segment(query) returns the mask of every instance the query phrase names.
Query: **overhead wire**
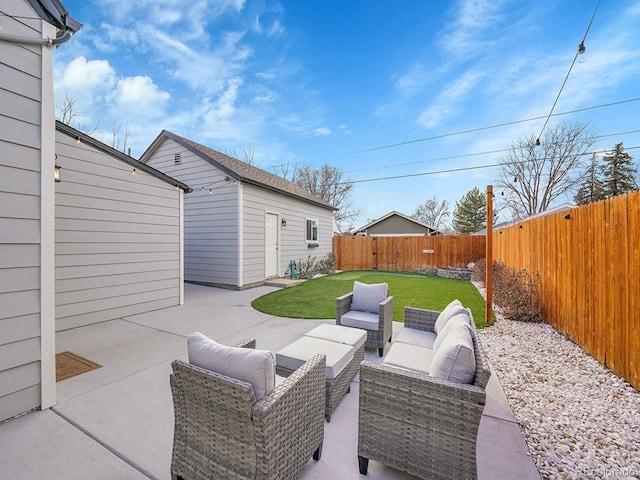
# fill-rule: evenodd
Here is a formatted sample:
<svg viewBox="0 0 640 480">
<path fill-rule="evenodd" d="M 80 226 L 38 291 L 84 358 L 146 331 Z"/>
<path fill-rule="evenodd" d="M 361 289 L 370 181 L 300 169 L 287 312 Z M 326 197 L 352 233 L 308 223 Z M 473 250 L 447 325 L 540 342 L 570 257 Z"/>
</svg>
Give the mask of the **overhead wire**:
<svg viewBox="0 0 640 480">
<path fill-rule="evenodd" d="M 558 93 L 554 101 L 550 111 L 536 140 L 536 145 L 540 145 L 540 139 L 551 117 L 559 99 L 571 73 L 577 59 L 581 55 L 587 50 L 584 44 L 594 19 L 600 3 L 600 0 L 598 0 L 590 21 L 583 38 L 579 45 L 575 55 L 571 64 Z"/>
<path fill-rule="evenodd" d="M 434 140 L 460 135 L 498 128 L 506 126 L 529 122 L 546 118 L 546 116 L 541 116 L 533 117 L 517 120 L 476 128 L 447 133 L 435 136 L 411 140 L 380 146 L 355 151 L 354 154 L 364 153 L 379 150 L 393 148 L 406 145 Z M 640 97 L 602 104 L 569 111 L 551 114 L 552 117 L 561 116 L 576 113 L 628 103 L 640 101 Z"/>
<path fill-rule="evenodd" d="M 337 185 L 346 184 L 364 183 L 378 181 L 399 179 L 416 177 L 440 174 L 482 169 L 498 167 L 507 164 L 518 164 L 530 162 L 532 160 L 526 159 L 521 161 L 501 162 L 490 164 L 441 170 L 436 171 L 424 172 L 392 176 L 355 180 L 349 180 L 342 182 L 338 182 Z M 603 153 L 603 149 L 583 153 L 577 155 L 582 156 Z M 631 150 L 640 149 L 640 146 L 635 146 L 631 147 L 625 147 L 625 151 Z"/>
<path fill-rule="evenodd" d="M 504 153 L 510 151 L 512 147 L 508 148 L 488 151 L 455 155 L 444 157 L 440 157 L 429 159 L 386 165 L 376 167 L 376 169 L 386 169 L 432 162 L 477 156 L 500 153 Z M 599 135 L 592 137 L 595 139 L 600 139 L 609 137 L 627 135 L 629 134 L 640 133 L 640 129 L 636 130 Z M 371 171 L 371 167 L 358 169 L 348 170 L 343 171 L 343 173 L 351 173 L 361 171 Z"/>
</svg>

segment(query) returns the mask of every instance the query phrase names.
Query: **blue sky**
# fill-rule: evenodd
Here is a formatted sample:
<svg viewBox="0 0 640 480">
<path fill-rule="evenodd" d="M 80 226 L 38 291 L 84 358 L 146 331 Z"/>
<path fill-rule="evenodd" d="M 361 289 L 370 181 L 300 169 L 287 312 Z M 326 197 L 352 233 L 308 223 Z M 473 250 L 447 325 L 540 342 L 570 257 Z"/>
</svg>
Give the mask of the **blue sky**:
<svg viewBox="0 0 640 480">
<path fill-rule="evenodd" d="M 434 174 L 439 171 L 491 165 L 499 161 L 500 153 L 474 155 L 508 148 L 520 135 L 538 134 L 545 119 L 486 129 L 482 127 L 548 115 L 582 39 L 598 1 L 461 0 L 456 2 L 412 0 L 313 1 L 173 0 L 63 0 L 68 11 L 85 26 L 53 55 L 56 105 L 63 106 L 65 95 L 75 99 L 75 125 L 110 145 L 114 128 L 127 126 L 131 155 L 138 158 L 163 128 L 220 151 L 244 157 L 244 151 L 252 151 L 257 166 L 278 173 L 282 163 L 319 167 L 326 163 L 339 168 L 354 184 L 353 206 L 361 211 L 356 227 L 395 210 L 411 216 L 419 204 L 432 197 L 448 201 L 451 206 L 473 187 L 483 190 L 498 179 L 495 167 Z M 555 114 L 640 98 L 640 2 L 602 0 L 585 43 L 587 50 L 575 65 L 555 109 Z M 554 117 L 549 122 L 586 122 L 602 136 L 595 146 L 605 150 L 622 141 L 634 158 L 639 158 L 640 133 L 621 134 L 640 129 L 640 100 Z M 480 128 L 472 133 L 446 135 Z"/>
</svg>

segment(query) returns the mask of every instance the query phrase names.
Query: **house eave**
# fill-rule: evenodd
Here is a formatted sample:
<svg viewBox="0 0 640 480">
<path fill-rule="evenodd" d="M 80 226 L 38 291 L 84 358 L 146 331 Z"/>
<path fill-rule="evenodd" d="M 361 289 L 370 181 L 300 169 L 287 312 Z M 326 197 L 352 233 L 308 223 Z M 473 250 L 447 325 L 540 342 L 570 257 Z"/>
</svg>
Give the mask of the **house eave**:
<svg viewBox="0 0 640 480">
<path fill-rule="evenodd" d="M 193 191 L 191 187 L 134 158 L 119 151 L 60 121 L 56 119 L 56 130 L 67 135 L 100 151 L 118 159 L 134 168 L 151 175 L 175 187 L 182 189 L 185 193 L 189 193 Z"/>
</svg>

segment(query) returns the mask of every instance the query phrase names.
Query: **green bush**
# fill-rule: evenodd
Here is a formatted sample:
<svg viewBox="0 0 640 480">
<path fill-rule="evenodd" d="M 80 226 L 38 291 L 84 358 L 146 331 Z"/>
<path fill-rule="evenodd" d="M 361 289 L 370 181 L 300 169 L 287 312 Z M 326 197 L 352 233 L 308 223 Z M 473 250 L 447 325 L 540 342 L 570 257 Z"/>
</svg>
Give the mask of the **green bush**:
<svg viewBox="0 0 640 480">
<path fill-rule="evenodd" d="M 532 277 L 526 269 L 519 270 L 513 267 L 508 267 L 502 262 L 493 261 L 493 301 L 500 309 L 505 318 L 527 322 L 539 322 L 544 321 L 542 314 L 542 304 L 539 293 L 540 278 L 538 272 Z M 485 258 L 475 262 L 473 279 L 485 283 L 486 275 L 486 263 Z"/>
</svg>

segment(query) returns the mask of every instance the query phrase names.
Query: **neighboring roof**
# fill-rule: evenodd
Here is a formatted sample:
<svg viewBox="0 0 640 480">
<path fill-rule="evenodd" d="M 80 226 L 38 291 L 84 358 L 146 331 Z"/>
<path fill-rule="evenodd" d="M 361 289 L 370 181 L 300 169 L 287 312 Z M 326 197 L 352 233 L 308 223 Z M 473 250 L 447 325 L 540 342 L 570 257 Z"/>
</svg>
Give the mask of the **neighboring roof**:
<svg viewBox="0 0 640 480">
<path fill-rule="evenodd" d="M 380 223 L 384 221 L 392 216 L 398 216 L 417 225 L 425 228 L 431 230 L 436 233 L 441 233 L 439 230 L 431 226 L 421 222 L 412 217 L 408 216 L 396 211 L 392 211 L 387 214 L 354 231 L 356 233 L 364 231 L 370 228 L 375 225 Z"/>
<path fill-rule="evenodd" d="M 181 188 L 185 193 L 189 193 L 193 190 L 187 185 L 146 164 L 139 161 L 111 147 L 68 125 L 56 120 L 56 130 L 83 143 L 91 146 L 96 149 L 113 157 L 141 171 L 149 174 L 173 186 Z"/>
<path fill-rule="evenodd" d="M 55 26 L 61 31 L 61 36 L 68 32 L 75 33 L 82 27 L 82 24 L 69 16 L 69 13 L 64 6 L 59 0 L 28 0 L 29 3 L 42 19 Z"/>
<path fill-rule="evenodd" d="M 573 209 L 577 207 L 577 205 L 570 203 L 565 203 L 552 207 L 546 210 L 521 219 L 515 219 L 508 221 L 501 222 L 492 226 L 494 231 L 514 225 L 536 218 L 542 217 L 562 212 L 568 210 Z M 473 235 L 486 235 L 486 228 L 472 234 Z"/>
<path fill-rule="evenodd" d="M 163 130 L 140 158 L 140 162 L 146 162 L 155 150 L 159 147 L 163 140 L 169 138 L 224 172 L 235 180 L 260 187 L 303 200 L 331 210 L 337 210 L 334 206 L 307 191 L 298 185 L 287 180 L 217 151 L 165 130 Z"/>
</svg>

